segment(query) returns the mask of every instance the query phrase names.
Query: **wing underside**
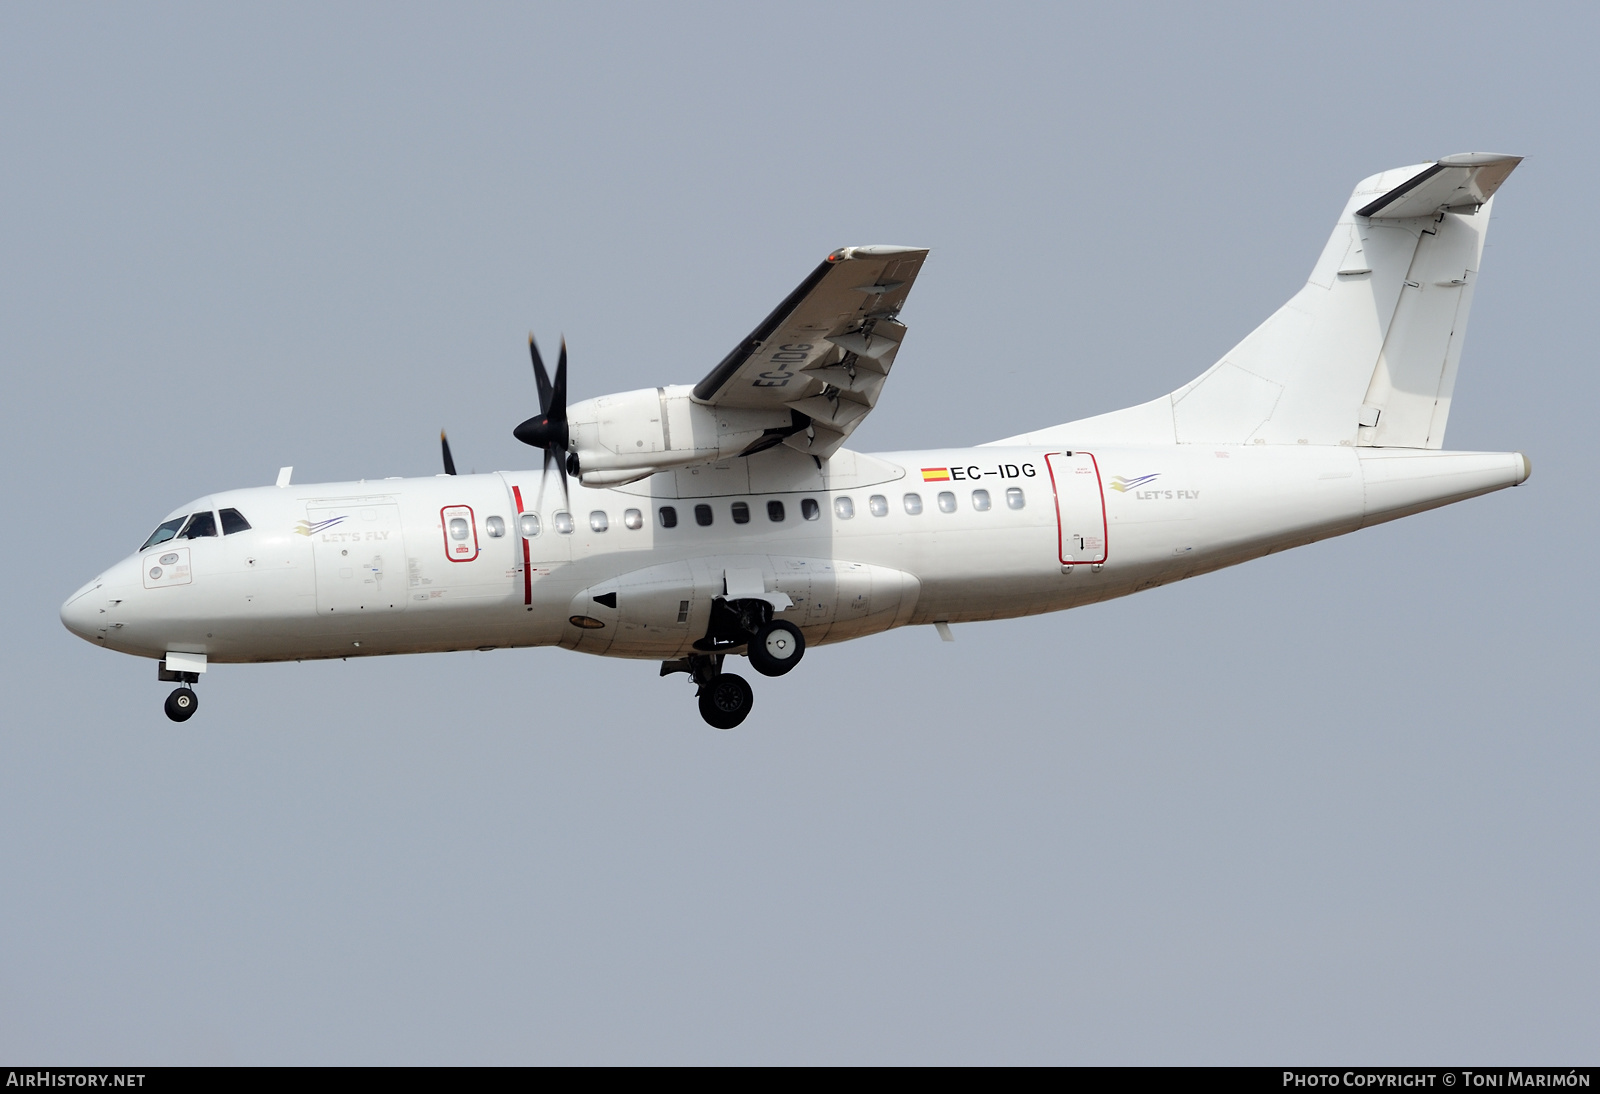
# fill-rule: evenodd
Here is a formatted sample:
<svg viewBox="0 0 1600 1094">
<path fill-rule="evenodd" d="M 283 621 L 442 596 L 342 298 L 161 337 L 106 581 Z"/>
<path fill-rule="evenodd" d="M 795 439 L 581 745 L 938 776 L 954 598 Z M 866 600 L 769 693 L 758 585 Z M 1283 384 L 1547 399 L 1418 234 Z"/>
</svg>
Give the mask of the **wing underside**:
<svg viewBox="0 0 1600 1094">
<path fill-rule="evenodd" d="M 825 459 L 836 450 L 874 406 L 907 330 L 897 317 L 928 252 L 918 247 L 866 246 L 835 250 L 692 391 L 696 402 L 722 407 L 789 411 L 789 424 L 772 430 L 750 452 L 781 443 Z"/>
</svg>

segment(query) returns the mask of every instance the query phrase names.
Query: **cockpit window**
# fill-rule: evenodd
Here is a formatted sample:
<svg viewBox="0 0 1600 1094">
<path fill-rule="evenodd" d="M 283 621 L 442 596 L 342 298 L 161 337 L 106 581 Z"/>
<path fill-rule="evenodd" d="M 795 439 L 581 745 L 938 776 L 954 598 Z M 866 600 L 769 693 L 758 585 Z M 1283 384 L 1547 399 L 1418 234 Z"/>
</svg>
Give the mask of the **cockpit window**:
<svg viewBox="0 0 1600 1094">
<path fill-rule="evenodd" d="M 220 511 L 221 524 L 224 536 L 248 530 L 252 527 L 237 509 L 226 508 Z"/>
<path fill-rule="evenodd" d="M 189 522 L 177 538 L 186 539 L 192 539 L 217 536 L 216 520 L 214 514 L 208 510 L 191 515 Z"/>
<path fill-rule="evenodd" d="M 140 549 L 142 551 L 150 547 L 167 541 L 173 538 L 182 526 L 186 518 L 181 516 L 165 522 L 155 529 Z"/>
</svg>

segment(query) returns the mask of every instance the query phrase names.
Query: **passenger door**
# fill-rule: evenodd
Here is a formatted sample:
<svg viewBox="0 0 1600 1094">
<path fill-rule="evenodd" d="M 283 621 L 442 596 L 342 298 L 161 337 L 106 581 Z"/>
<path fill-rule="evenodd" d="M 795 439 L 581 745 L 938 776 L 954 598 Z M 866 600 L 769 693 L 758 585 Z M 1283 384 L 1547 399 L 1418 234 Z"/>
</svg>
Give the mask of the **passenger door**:
<svg viewBox="0 0 1600 1094">
<path fill-rule="evenodd" d="M 1046 460 L 1053 484 L 1058 516 L 1059 560 L 1063 565 L 1102 564 L 1107 558 L 1107 527 L 1102 486 L 1097 463 L 1091 454 L 1084 452 L 1048 453 Z"/>
</svg>

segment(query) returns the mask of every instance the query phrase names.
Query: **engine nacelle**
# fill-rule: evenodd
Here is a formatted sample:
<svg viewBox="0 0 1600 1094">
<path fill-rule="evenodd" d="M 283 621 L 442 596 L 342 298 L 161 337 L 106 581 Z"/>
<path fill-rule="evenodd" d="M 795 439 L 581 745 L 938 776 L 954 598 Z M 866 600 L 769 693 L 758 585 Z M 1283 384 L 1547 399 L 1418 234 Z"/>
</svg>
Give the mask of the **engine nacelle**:
<svg viewBox="0 0 1600 1094">
<path fill-rule="evenodd" d="M 585 486 L 613 486 L 635 481 L 657 472 L 734 457 L 774 445 L 806 426 L 809 420 L 796 412 L 714 407 L 694 401 L 689 386 L 681 385 L 611 394 L 573 404 L 568 409 L 569 448 L 577 457 L 580 478 Z"/>
</svg>

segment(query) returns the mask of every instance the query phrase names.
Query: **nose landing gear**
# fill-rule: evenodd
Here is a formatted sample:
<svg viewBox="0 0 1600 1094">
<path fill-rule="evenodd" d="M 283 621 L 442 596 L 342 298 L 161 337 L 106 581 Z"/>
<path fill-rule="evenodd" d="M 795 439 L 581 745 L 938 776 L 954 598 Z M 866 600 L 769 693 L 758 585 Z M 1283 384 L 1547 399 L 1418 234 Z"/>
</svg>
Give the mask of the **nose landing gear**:
<svg viewBox="0 0 1600 1094">
<path fill-rule="evenodd" d="M 165 714 L 175 722 L 185 722 L 198 710 L 198 699 L 196 693 L 186 685 L 173 690 L 164 703 Z"/>
<path fill-rule="evenodd" d="M 197 683 L 199 676 L 198 672 L 167 669 L 167 661 L 158 661 L 158 679 L 164 682 L 176 682 L 181 685 L 169 695 L 164 704 L 164 710 L 169 719 L 175 722 L 184 722 L 193 716 L 198 708 L 198 697 L 190 685 Z"/>
</svg>

